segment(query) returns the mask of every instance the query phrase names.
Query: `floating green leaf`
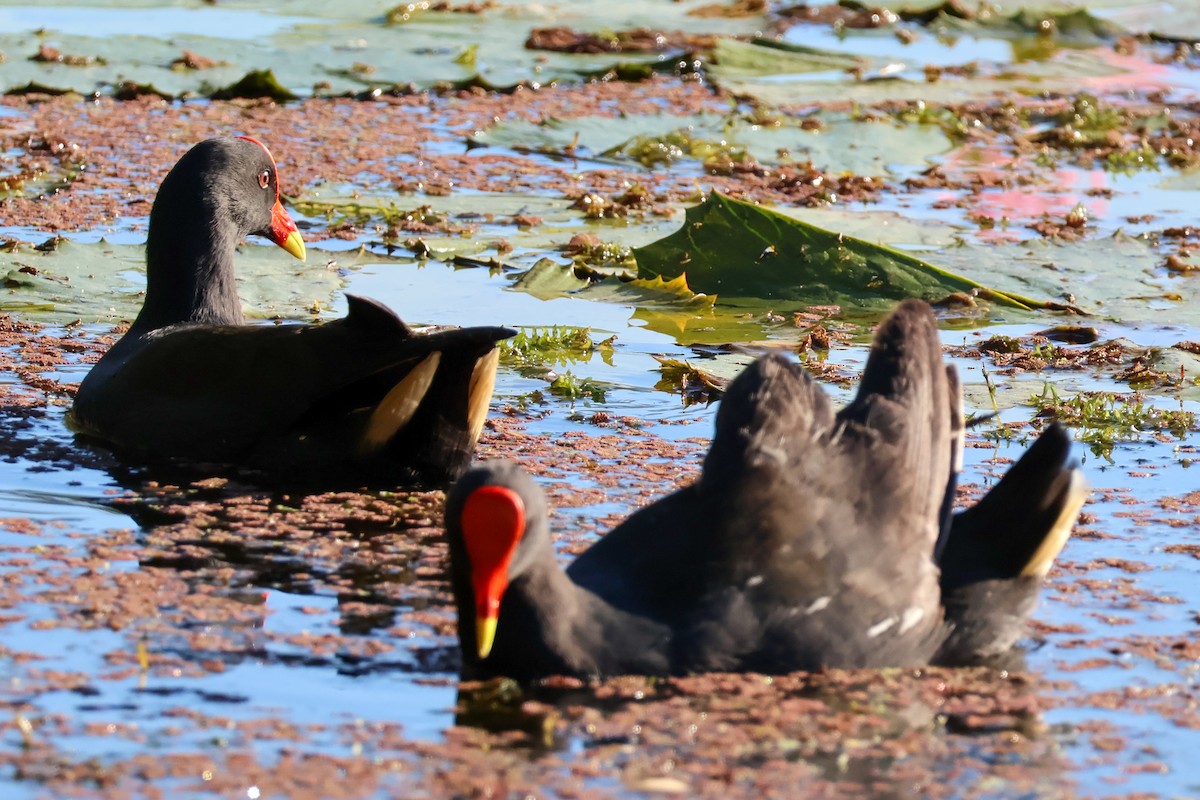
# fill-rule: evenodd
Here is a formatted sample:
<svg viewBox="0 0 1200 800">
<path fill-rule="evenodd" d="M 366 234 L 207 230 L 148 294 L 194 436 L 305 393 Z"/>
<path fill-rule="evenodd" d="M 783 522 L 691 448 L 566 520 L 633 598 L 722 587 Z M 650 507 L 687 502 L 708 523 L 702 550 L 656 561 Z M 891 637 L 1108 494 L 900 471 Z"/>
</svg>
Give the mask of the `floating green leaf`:
<svg viewBox="0 0 1200 800">
<path fill-rule="evenodd" d="M 688 210 L 684 226 L 670 236 L 634 251 L 641 277 L 686 275 L 693 289 L 735 298 L 761 298 L 824 304 L 875 305 L 910 296 L 935 300 L 956 292 L 974 293 L 999 303 L 1022 308 L 1045 307 L 1046 303 L 989 288 L 896 250 L 814 226 L 787 216 L 713 192 L 705 202 Z"/>
</svg>

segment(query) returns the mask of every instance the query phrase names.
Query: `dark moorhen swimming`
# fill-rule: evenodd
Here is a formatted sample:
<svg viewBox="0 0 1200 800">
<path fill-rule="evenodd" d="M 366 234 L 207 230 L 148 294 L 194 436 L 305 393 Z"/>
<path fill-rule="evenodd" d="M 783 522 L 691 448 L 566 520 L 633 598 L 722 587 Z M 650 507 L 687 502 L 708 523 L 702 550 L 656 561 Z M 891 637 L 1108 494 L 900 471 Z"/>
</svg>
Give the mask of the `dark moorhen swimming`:
<svg viewBox="0 0 1200 800">
<path fill-rule="evenodd" d="M 465 677 L 500 674 L 523 680 L 551 675 L 680 674 L 710 671 L 785 672 L 802 669 L 977 663 L 1008 649 L 1020 635 L 1044 575 L 1068 537 L 1085 495 L 1081 474 L 1069 457 L 1070 439 L 1061 427 L 1052 424 L 999 483 L 972 509 L 951 515 L 962 442 L 961 400 L 955 370 L 943 364 L 934 316 L 925 303 L 905 300 L 879 328 L 856 399 L 838 413 L 806 370 L 777 354 L 759 359 L 731 383 L 719 409 L 713 443 L 696 482 L 638 511 L 562 570 L 552 550 L 544 496 L 531 478 L 510 462 L 492 462 L 474 468 L 459 481 L 447 498 L 446 523 Z"/>
<path fill-rule="evenodd" d="M 147 249 L 147 284 L 144 305 L 132 326 L 82 381 L 69 420 L 77 431 L 143 457 L 175 457 L 248 466 L 289 482 L 397 484 L 451 481 L 465 470 L 483 426 L 491 395 L 498 356 L 495 343 L 516 333 L 507 328 L 481 327 L 415 334 L 388 308 L 372 300 L 348 294 L 349 312 L 345 318 L 321 325 L 245 325 L 234 277 L 234 249 L 249 234 L 261 234 L 301 260 L 306 252 L 296 226 L 280 203 L 277 168 L 267 148 L 252 138 L 212 138 L 190 149 L 163 180 L 151 212 Z"/>
</svg>

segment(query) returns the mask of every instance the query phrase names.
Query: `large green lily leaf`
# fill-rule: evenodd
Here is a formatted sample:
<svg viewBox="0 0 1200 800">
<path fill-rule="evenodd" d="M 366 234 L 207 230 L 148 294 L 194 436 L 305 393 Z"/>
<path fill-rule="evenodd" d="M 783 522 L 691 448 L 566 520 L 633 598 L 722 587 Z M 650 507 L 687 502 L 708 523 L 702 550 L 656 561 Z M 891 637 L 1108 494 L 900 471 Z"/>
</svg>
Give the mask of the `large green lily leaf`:
<svg viewBox="0 0 1200 800">
<path fill-rule="evenodd" d="M 718 73 L 729 79 L 743 79 L 782 74 L 844 73 L 852 69 L 866 69 L 871 66 L 872 60 L 863 56 L 799 45 L 784 45 L 770 39 L 758 39 L 748 42 L 731 39 L 718 40 L 713 53 L 714 62 L 719 66 Z"/>
<path fill-rule="evenodd" d="M 135 245 L 85 244 L 59 239 L 44 252 L 23 244 L 0 252 L 0 275 L 4 275 L 4 288 L 0 296 L 0 311 L 43 322 L 75 321 L 115 323 L 132 320 L 140 309 L 144 294 L 144 247 Z M 328 308 L 343 281 L 337 272 L 319 263 L 301 263 L 274 247 L 251 245 L 241 248 L 236 260 L 240 292 L 248 317 L 311 319 L 315 313 Z"/>
<path fill-rule="evenodd" d="M 713 193 L 705 202 L 688 210 L 684 226 L 668 237 L 634 251 L 641 277 L 685 275 L 694 290 L 730 298 L 764 298 L 826 304 L 874 305 L 909 296 L 937 299 L 954 292 L 976 292 L 1002 304 L 1026 308 L 1042 306 L 1046 303 L 995 290 L 896 250 L 819 228 L 774 211 Z"/>
</svg>

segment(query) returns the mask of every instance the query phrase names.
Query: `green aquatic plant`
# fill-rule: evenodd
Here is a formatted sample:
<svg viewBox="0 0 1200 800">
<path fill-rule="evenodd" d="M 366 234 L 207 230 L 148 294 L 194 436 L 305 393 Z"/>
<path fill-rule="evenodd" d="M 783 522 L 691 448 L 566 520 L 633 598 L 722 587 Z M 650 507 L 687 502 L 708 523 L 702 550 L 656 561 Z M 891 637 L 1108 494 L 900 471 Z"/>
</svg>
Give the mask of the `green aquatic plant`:
<svg viewBox="0 0 1200 800">
<path fill-rule="evenodd" d="M 603 241 L 597 237 L 577 234 L 563 250 L 564 254 L 571 257 L 576 266 L 589 270 L 606 267 L 622 269 L 631 274 L 636 272 L 636 262 L 633 258 L 631 246 L 623 243 Z"/>
<path fill-rule="evenodd" d="M 964 117 L 947 107 L 927 104 L 924 100 L 918 100 L 896 112 L 895 117 L 898 121 L 910 124 L 927 125 L 939 126 L 952 141 L 961 141 L 965 139 L 970 129 L 970 125 Z"/>
<path fill-rule="evenodd" d="M 555 326 L 547 328 L 527 328 L 499 345 L 501 361 L 524 377 L 547 380 L 548 384 L 545 391 L 552 395 L 573 401 L 584 397 L 595 402 L 605 402 L 606 387 L 589 378 L 575 376 L 570 370 L 556 374 L 554 367 L 589 362 L 593 356 L 598 354 L 603 362 L 612 366 L 614 335 L 597 343 L 592 340 L 590 328 Z M 517 406 L 524 409 L 531 404 L 544 404 L 546 394 L 539 389 L 517 398 Z"/>
<path fill-rule="evenodd" d="M 569 370 L 559 373 L 554 368 L 571 364 L 586 363 L 596 354 L 611 367 L 615 335 L 596 343 L 592 340 L 590 328 L 554 326 L 546 328 L 528 328 L 520 331 L 516 336 L 499 343 L 500 361 L 525 378 L 545 380 L 547 384 L 544 390 L 538 389 L 520 395 L 515 401 L 516 407 L 525 411 L 530 405 L 545 405 L 547 394 L 572 401 L 583 398 L 599 403 L 604 402 L 607 390 L 605 386 L 589 378 L 576 376 Z"/>
<path fill-rule="evenodd" d="M 1112 173 L 1130 175 L 1142 170 L 1159 171 L 1159 165 L 1158 154 L 1154 148 L 1147 144 L 1142 144 L 1125 150 L 1116 150 L 1106 155 L 1103 164 L 1105 170 Z"/>
<path fill-rule="evenodd" d="M 445 211 L 435 211 L 430 205 L 423 205 L 416 208 L 404 208 L 391 201 L 384 202 L 364 203 L 341 201 L 324 201 L 292 199 L 289 204 L 304 216 L 322 216 L 333 226 L 347 223 L 362 225 L 377 219 L 392 227 L 427 227 L 444 225 L 450 217 Z"/>
<path fill-rule="evenodd" d="M 500 343 L 501 361 L 512 368 L 542 368 L 590 361 L 594 354 L 599 354 L 604 363 L 611 363 L 614 336 L 597 343 L 592 341 L 590 328 L 583 328 L 567 326 L 554 326 L 546 328 L 529 328 L 522 330 L 515 336 Z"/>
<path fill-rule="evenodd" d="M 605 155 L 625 154 L 645 167 L 668 166 L 681 159 L 688 158 L 699 160 L 707 173 L 727 175 L 740 166 L 751 166 L 756 162 L 744 146 L 724 140 L 711 140 L 695 136 L 690 128 L 679 128 L 661 135 L 638 136 L 609 151 Z"/>
<path fill-rule="evenodd" d="M 1047 382 L 1041 394 L 1030 398 L 1038 417 L 1052 417 L 1064 424 L 1077 429 L 1077 438 L 1090 445 L 1093 452 L 1110 460 L 1113 446 L 1122 441 L 1137 441 L 1142 433 L 1166 433 L 1181 439 L 1189 432 L 1197 429 L 1196 413 L 1182 409 L 1163 409 L 1147 405 L 1143 396 L 1138 393 L 1126 395 L 1109 392 L 1081 392 L 1068 398 L 1061 397 L 1053 386 Z"/>
<path fill-rule="evenodd" d="M 285 102 L 298 99 L 298 96 L 282 85 L 271 69 L 250 70 L 239 80 L 223 88 L 218 89 L 209 96 L 213 99 L 220 99 L 249 98 L 253 99 L 268 98 L 277 102 Z"/>
<path fill-rule="evenodd" d="M 1128 127 L 1129 119 L 1128 114 L 1113 105 L 1104 102 L 1095 96 L 1087 93 L 1080 93 L 1069 108 L 1055 117 L 1055 122 L 1063 127 L 1063 140 L 1076 144 L 1091 144 L 1105 141 L 1110 132 L 1118 132 Z"/>
<path fill-rule="evenodd" d="M 419 2 L 402 3 L 390 9 L 384 14 L 383 21 L 386 26 L 401 25 L 407 23 L 424 13 L 431 10 L 431 2 L 424 0 Z"/>
<path fill-rule="evenodd" d="M 603 385 L 589 378 L 576 376 L 568 371 L 554 377 L 549 386 L 550 394 L 570 400 L 589 399 L 594 402 L 601 403 L 605 402 L 606 389 Z"/>
</svg>

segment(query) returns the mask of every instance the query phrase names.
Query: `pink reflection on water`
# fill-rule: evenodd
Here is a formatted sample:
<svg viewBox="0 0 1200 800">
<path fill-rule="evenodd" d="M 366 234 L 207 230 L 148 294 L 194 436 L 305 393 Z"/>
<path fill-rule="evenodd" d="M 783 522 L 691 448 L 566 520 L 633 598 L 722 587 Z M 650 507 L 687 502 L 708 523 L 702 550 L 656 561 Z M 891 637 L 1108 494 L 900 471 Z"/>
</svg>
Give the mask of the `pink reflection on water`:
<svg viewBox="0 0 1200 800">
<path fill-rule="evenodd" d="M 1060 221 L 1080 203 L 1086 208 L 1089 218 L 1103 217 L 1110 212 L 1111 177 L 1102 169 L 1073 167 L 1044 168 L 1032 163 L 1028 155 L 1015 153 L 1011 146 L 996 144 L 971 144 L 946 154 L 940 169 L 953 182 L 970 182 L 978 188 L 965 195 L 951 190 L 935 194 L 935 204 L 960 207 L 971 219 L 993 221 L 997 227 L 978 231 L 979 238 L 987 240 L 1020 240 L 1031 236 L 1025 226 L 1045 218 Z"/>
</svg>

